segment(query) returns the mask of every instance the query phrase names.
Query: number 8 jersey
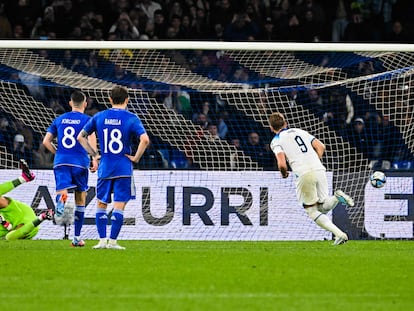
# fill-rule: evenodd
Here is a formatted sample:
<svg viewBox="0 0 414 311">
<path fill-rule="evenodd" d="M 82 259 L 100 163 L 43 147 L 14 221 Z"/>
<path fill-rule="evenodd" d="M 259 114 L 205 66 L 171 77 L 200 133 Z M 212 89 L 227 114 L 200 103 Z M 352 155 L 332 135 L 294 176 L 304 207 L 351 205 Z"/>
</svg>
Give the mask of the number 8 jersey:
<svg viewBox="0 0 414 311">
<path fill-rule="evenodd" d="M 310 171 L 319 170 L 326 170 L 326 169 L 321 162 L 316 152 L 312 146 L 312 142 L 315 138 L 313 135 L 303 130 L 295 128 L 286 128 L 274 136 L 270 146 L 275 155 L 280 152 L 284 152 L 287 160 L 292 170 L 296 176 L 300 176 Z"/>
<path fill-rule="evenodd" d="M 61 165 L 78 166 L 76 167 L 88 168 L 90 163 L 88 155 L 86 151 L 77 140 L 77 137 L 79 133 L 91 117 L 81 112 L 71 111 L 73 112 L 67 112 L 56 118 L 46 131 L 49 132 L 55 137 L 57 138 L 57 148 L 54 160 L 54 168 Z"/>
<path fill-rule="evenodd" d="M 94 115 L 91 120 L 87 123 L 83 129 L 89 134 L 96 132 L 98 137 L 101 157 L 98 169 L 98 178 L 112 178 L 132 176 L 133 167 L 131 161 L 124 155 L 132 153 L 132 139 L 136 138 L 138 141 L 140 136 L 146 132 L 140 119 L 134 114 L 124 109 L 110 108 Z"/>
</svg>

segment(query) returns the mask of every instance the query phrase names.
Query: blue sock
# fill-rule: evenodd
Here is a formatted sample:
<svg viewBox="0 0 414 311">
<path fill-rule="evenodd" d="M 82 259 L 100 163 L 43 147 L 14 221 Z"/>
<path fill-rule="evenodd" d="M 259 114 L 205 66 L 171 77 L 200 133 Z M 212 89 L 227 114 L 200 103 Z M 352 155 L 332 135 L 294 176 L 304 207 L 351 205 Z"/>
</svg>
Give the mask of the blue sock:
<svg viewBox="0 0 414 311">
<path fill-rule="evenodd" d="M 75 212 L 74 215 L 75 215 L 74 220 L 74 235 L 77 237 L 79 237 L 81 233 L 81 231 L 83 224 L 84 220 L 84 216 L 85 206 L 76 206 Z"/>
<path fill-rule="evenodd" d="M 117 239 L 121 229 L 123 222 L 124 217 L 123 215 L 123 211 L 121 210 L 114 210 L 112 214 L 111 221 L 111 226 L 110 239 L 114 239 L 115 240 Z"/>
<path fill-rule="evenodd" d="M 58 203 L 59 202 L 62 195 L 61 194 L 57 194 L 56 197 L 56 203 Z"/>
<path fill-rule="evenodd" d="M 96 210 L 96 225 L 99 236 L 99 238 L 106 238 L 106 232 L 107 218 L 106 209 L 102 209 L 98 208 Z"/>
</svg>

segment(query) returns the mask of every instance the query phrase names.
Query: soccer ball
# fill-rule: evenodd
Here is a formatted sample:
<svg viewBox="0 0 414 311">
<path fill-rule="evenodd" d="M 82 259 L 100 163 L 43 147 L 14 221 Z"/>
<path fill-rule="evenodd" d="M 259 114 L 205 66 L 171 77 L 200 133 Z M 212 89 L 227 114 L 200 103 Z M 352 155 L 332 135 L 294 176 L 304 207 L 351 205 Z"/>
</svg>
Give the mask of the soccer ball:
<svg viewBox="0 0 414 311">
<path fill-rule="evenodd" d="M 384 173 L 380 171 L 375 171 L 370 177 L 370 181 L 372 186 L 376 188 L 381 188 L 385 185 L 386 181 L 386 177 Z"/>
</svg>

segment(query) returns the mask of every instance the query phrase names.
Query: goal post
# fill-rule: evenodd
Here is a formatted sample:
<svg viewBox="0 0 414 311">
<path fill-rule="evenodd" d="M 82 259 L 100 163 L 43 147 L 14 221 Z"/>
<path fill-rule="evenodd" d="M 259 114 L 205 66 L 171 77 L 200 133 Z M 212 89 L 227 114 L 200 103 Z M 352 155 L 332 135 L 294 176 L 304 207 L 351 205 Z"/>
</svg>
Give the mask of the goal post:
<svg viewBox="0 0 414 311">
<path fill-rule="evenodd" d="M 286 115 L 289 126 L 305 129 L 323 142 L 327 148 L 323 161 L 328 170 L 331 190 L 340 189 L 354 197 L 355 207 L 338 206 L 333 215 L 334 220 L 355 239 L 366 238 L 413 238 L 414 207 L 410 206 L 408 196 L 412 194 L 412 170 L 414 149 L 412 88 L 414 53 L 412 45 L 388 44 L 369 44 L 167 41 L 0 41 L 0 58 L 1 118 L 32 132 L 33 158 L 43 157 L 38 142 L 53 119 L 66 109 L 71 90 L 80 89 L 88 96 L 90 114 L 108 107 L 108 93 L 117 84 L 128 88 L 130 99 L 129 109 L 141 118 L 152 139 L 151 151 L 136 173 L 138 200 L 131 204 L 126 216 L 129 225 L 123 232 L 123 238 L 134 239 L 151 238 L 261 240 L 326 239 L 331 237 L 307 219 L 294 194 L 293 181 L 279 178 L 274 159 L 268 146 L 272 137 L 267 121 L 270 113 L 280 111 Z M 53 173 L 34 159 L 38 177 L 29 190 L 17 195 L 39 210 L 51 204 L 47 191 L 54 196 Z M 384 170 L 389 177 L 386 187 L 378 189 L 371 188 L 367 179 L 374 170 Z M 3 144 L 0 148 L 2 169 L 12 169 L 17 167 L 12 148 Z M 93 238 L 94 201 L 92 192 L 89 212 L 90 234 Z M 57 228 L 50 229 L 40 237 L 55 237 Z M 225 132 L 224 136 L 218 138 L 217 130 Z M 258 146 L 254 145 L 257 136 L 261 140 Z M 92 176 L 91 187 L 96 178 Z"/>
</svg>

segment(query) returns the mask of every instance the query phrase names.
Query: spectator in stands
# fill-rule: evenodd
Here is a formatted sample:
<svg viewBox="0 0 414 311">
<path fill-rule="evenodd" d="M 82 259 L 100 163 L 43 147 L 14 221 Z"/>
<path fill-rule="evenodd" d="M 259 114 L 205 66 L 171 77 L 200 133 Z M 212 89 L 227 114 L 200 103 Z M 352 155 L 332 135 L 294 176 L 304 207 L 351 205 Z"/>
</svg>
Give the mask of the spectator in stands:
<svg viewBox="0 0 414 311">
<path fill-rule="evenodd" d="M 297 15 L 292 13 L 289 17 L 288 24 L 285 34 L 285 40 L 290 41 L 302 41 L 303 39 L 301 26 L 300 21 Z"/>
<path fill-rule="evenodd" d="M 220 138 L 218 134 L 218 129 L 216 124 L 214 123 L 209 123 L 207 128 L 207 132 L 206 137 L 210 142 L 212 142 L 220 140 Z"/>
<path fill-rule="evenodd" d="M 271 17 L 267 17 L 264 24 L 263 28 L 257 38 L 258 41 L 276 41 L 278 40 L 278 36 L 276 32 L 275 25 L 274 25 Z"/>
<path fill-rule="evenodd" d="M 176 33 L 176 37 L 178 37 L 180 36 L 181 26 L 181 17 L 178 15 L 172 15 L 170 21 L 170 27 L 172 27 L 173 28 L 175 33 Z"/>
<path fill-rule="evenodd" d="M 170 7 L 168 9 L 168 20 L 172 23 L 174 17 L 178 17 L 180 19 L 183 15 L 183 13 L 184 11 L 180 1 L 172 1 L 174 2 L 170 3 Z"/>
<path fill-rule="evenodd" d="M 192 110 L 190 101 L 190 97 L 189 93 L 181 89 L 181 87 L 177 85 L 170 86 L 168 94 L 164 97 L 163 103 L 167 108 L 173 110 L 177 113 L 183 114 L 184 118 L 191 118 Z"/>
<path fill-rule="evenodd" d="M 210 24 L 207 16 L 205 11 L 204 10 L 200 8 L 196 8 L 196 15 L 193 21 L 193 26 L 192 28 L 196 38 L 201 39 L 206 39 L 210 37 Z"/>
<path fill-rule="evenodd" d="M 218 135 L 221 139 L 226 139 L 229 129 L 228 131 L 228 126 L 226 122 L 227 122 L 229 114 L 228 111 L 224 110 L 221 110 L 219 116 L 217 123 Z"/>
<path fill-rule="evenodd" d="M 201 111 L 202 115 L 203 113 L 207 118 L 208 122 L 211 123 L 214 119 L 215 121 L 215 110 L 211 107 L 211 103 L 207 100 L 206 100 L 202 102 L 200 111 Z"/>
<path fill-rule="evenodd" d="M 156 11 L 162 10 L 162 6 L 157 2 L 149 0 L 139 0 L 135 5 L 135 7 L 141 9 L 147 17 L 149 22 L 155 21 L 154 20 Z"/>
<path fill-rule="evenodd" d="M 357 42 L 372 41 L 372 28 L 370 23 L 365 20 L 360 9 L 353 9 L 351 12 L 351 19 L 346 28 L 344 34 L 344 41 L 353 42 Z"/>
<path fill-rule="evenodd" d="M 74 6 L 72 0 L 64 0 L 62 1 L 53 1 L 52 6 L 54 16 L 53 19 L 53 29 L 56 33 L 58 38 L 63 39 L 68 37 L 71 32 L 77 24 L 80 18 L 79 11 L 81 7 Z"/>
<path fill-rule="evenodd" d="M 364 118 L 358 117 L 353 121 L 353 125 L 350 131 L 349 137 L 351 142 L 352 146 L 356 147 L 357 151 L 362 153 L 365 157 L 370 158 L 371 154 L 371 146 L 369 138 L 366 130 Z"/>
<path fill-rule="evenodd" d="M 211 39 L 211 40 L 216 41 L 224 41 L 224 28 L 222 24 L 218 23 L 214 25 L 213 28 Z"/>
<path fill-rule="evenodd" d="M 303 22 L 301 24 L 302 33 L 302 37 L 304 42 L 318 42 L 322 40 L 323 40 L 324 35 L 323 30 L 323 24 L 319 22 L 314 18 L 314 14 L 312 10 L 307 10 L 303 18 Z"/>
<path fill-rule="evenodd" d="M 327 108 L 323 116 L 324 121 L 330 126 L 338 132 L 344 135 L 346 135 L 347 128 L 351 123 L 354 116 L 354 108 L 352 100 L 349 94 L 345 90 L 339 89 L 335 89 L 330 92 L 327 101 Z"/>
<path fill-rule="evenodd" d="M 154 147 L 154 144 L 150 143 L 147 147 L 144 153 L 139 162 L 139 163 L 134 164 L 135 167 L 141 169 L 159 169 L 166 168 L 168 167 L 168 163 L 164 158 L 161 152 Z"/>
<path fill-rule="evenodd" d="M 26 145 L 24 136 L 21 134 L 16 134 L 14 137 L 13 142 L 13 146 L 12 153 L 15 160 L 25 159 L 30 166 L 32 166 L 33 162 L 33 154 L 32 149 L 29 149 L 29 146 Z"/>
<path fill-rule="evenodd" d="M 9 19 L 5 13 L 5 7 L 4 3 L 0 3 L 0 38 L 4 39 L 8 39 L 13 37 L 12 27 L 10 22 Z"/>
<path fill-rule="evenodd" d="M 177 39 L 182 40 L 187 40 L 196 39 L 195 33 L 192 25 L 191 22 L 189 15 L 183 15 L 181 21 L 180 28 L 177 37 Z"/>
<path fill-rule="evenodd" d="M 385 40 L 385 41 L 395 43 L 412 43 L 413 39 L 413 38 L 400 21 L 397 20 L 392 23 L 392 28 L 390 32 L 386 35 Z"/>
<path fill-rule="evenodd" d="M 272 164 L 274 156 L 270 151 L 266 149 L 265 145 L 260 141 L 260 135 L 255 131 L 253 131 L 248 134 L 248 138 L 246 144 L 242 148 L 245 154 L 250 157 L 253 161 L 255 161 L 262 167 L 267 168 L 272 167 Z"/>
<path fill-rule="evenodd" d="M 241 144 L 240 139 L 236 138 L 232 138 L 230 142 L 230 145 L 234 146 L 235 149 L 233 153 L 231 154 L 230 159 L 230 164 L 232 169 L 241 169 L 245 166 L 243 166 L 244 163 L 242 159 L 243 153 L 241 146 Z"/>
<path fill-rule="evenodd" d="M 13 137 L 14 137 L 12 129 L 8 120 L 6 117 L 1 117 L 0 120 L 0 145 L 1 145 L 5 146 L 8 151 L 12 150 L 13 146 L 12 147 Z"/>
<path fill-rule="evenodd" d="M 63 52 L 63 55 L 61 59 L 60 57 L 60 65 L 64 66 L 65 68 L 70 69 L 72 67 L 73 63 L 72 51 L 68 49 Z"/>
<path fill-rule="evenodd" d="M 338 42 L 342 41 L 344 36 L 345 30 L 349 22 L 351 13 L 351 4 L 353 0 L 333 0 L 329 1 L 331 5 L 327 7 L 332 11 L 330 16 L 332 20 L 332 32 L 331 37 L 333 42 Z"/>
<path fill-rule="evenodd" d="M 213 11 L 215 13 L 211 15 L 211 24 L 214 26 L 218 24 L 225 25 L 227 25 L 231 23 L 234 16 L 235 10 L 235 9 L 232 5 L 231 0 L 219 0 L 221 1 L 216 1 L 211 9 L 212 13 Z"/>
<path fill-rule="evenodd" d="M 201 58 L 199 65 L 195 68 L 194 72 L 209 78 L 212 79 L 217 79 L 219 75 L 219 70 L 215 64 L 213 63 L 213 59 L 215 62 L 215 58 L 214 55 L 208 54 L 203 54 L 202 53 Z"/>
<path fill-rule="evenodd" d="M 209 120 L 206 114 L 199 112 L 201 113 L 196 114 L 196 117 L 194 121 L 195 125 L 196 125 L 200 126 L 203 130 L 207 130 L 208 124 L 209 124 Z M 210 121 L 211 123 L 211 120 Z"/>
<path fill-rule="evenodd" d="M 250 18 L 246 12 L 241 12 L 235 14 L 230 24 L 225 25 L 224 39 L 228 41 L 247 41 L 249 37 L 257 37 L 259 33 L 259 28 Z"/>
<path fill-rule="evenodd" d="M 115 33 L 116 37 L 116 40 L 133 40 L 138 39 L 139 35 L 139 32 L 135 25 L 132 22 L 128 14 L 123 12 L 120 15 L 117 22 L 111 26 L 110 30 L 109 28 L 109 33 Z"/>
<path fill-rule="evenodd" d="M 17 26 L 15 25 L 20 25 L 21 29 L 21 38 L 29 38 L 30 32 L 32 29 L 37 17 L 39 16 L 41 7 L 39 1 L 34 1 L 21 0 L 17 1 L 9 1 L 5 2 L 5 8 L 7 12 L 10 21 L 12 25 Z"/>
<path fill-rule="evenodd" d="M 327 109 L 326 104 L 323 98 L 319 93 L 317 89 L 309 89 L 307 92 L 308 97 L 306 101 L 305 106 L 307 106 L 321 119 L 326 110 Z"/>
<path fill-rule="evenodd" d="M 49 103 L 49 107 L 55 112 L 55 114 L 59 115 L 64 113 L 65 112 L 65 108 L 60 104 L 58 99 L 54 98 L 52 98 Z"/>
<path fill-rule="evenodd" d="M 13 29 L 13 38 L 16 39 L 23 39 L 27 37 L 24 33 L 23 26 L 20 24 L 16 24 Z"/>
<path fill-rule="evenodd" d="M 148 21 L 146 30 L 150 37 L 155 40 L 160 39 L 164 39 L 166 38 L 167 28 L 167 22 L 165 18 L 164 12 L 161 10 L 156 10 L 154 13 L 154 18 Z M 153 24 L 152 28 L 153 28 L 150 32 L 147 28 L 149 27 L 151 30 L 151 24 Z"/>
<path fill-rule="evenodd" d="M 85 114 L 90 115 L 88 116 L 92 116 L 95 114 L 100 111 L 99 106 L 99 105 L 93 98 L 89 97 L 87 97 L 86 102 L 87 102 L 87 106 L 85 110 Z"/>
<path fill-rule="evenodd" d="M 49 151 L 43 144 L 38 144 L 38 148 L 37 150 L 33 150 L 33 168 L 53 169 L 54 159 L 54 154 Z M 43 141 L 43 136 L 42 139 Z"/>
</svg>

